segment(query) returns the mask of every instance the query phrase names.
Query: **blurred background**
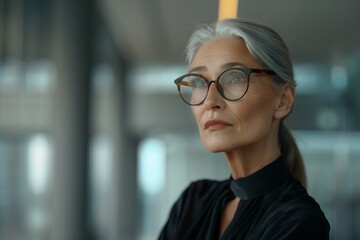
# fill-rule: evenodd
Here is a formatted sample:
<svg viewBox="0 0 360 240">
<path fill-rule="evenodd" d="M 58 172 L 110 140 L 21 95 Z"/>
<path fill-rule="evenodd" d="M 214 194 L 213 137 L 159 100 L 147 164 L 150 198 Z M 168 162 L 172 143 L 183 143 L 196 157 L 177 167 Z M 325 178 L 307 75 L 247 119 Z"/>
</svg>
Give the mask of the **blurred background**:
<svg viewBox="0 0 360 240">
<path fill-rule="evenodd" d="M 221 179 L 230 177 L 226 162 L 221 154 L 208 154 L 199 141 L 197 129 L 189 108 L 178 97 L 173 79 L 186 72 L 184 61 L 184 47 L 192 31 L 201 23 L 211 23 L 217 20 L 218 1 L 202 0 L 0 0 L 0 239 L 13 240 L 116 240 L 145 240 L 156 239 L 172 204 L 186 186 L 193 180 L 202 178 Z M 360 97 L 360 32 L 356 26 L 360 21 L 360 0 L 287 1 L 239 0 L 238 15 L 265 23 L 279 32 L 289 46 L 298 83 L 296 107 L 286 122 L 293 130 L 304 156 L 308 178 L 308 192 L 317 199 L 331 224 L 331 239 L 360 239 Z"/>
</svg>

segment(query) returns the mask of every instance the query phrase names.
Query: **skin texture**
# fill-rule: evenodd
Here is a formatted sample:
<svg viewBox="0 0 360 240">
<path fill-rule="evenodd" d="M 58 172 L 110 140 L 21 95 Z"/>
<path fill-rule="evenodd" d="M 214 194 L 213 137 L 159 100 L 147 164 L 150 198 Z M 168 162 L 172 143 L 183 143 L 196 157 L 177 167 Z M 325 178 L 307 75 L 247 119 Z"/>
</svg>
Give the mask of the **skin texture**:
<svg viewBox="0 0 360 240">
<path fill-rule="evenodd" d="M 280 156 L 280 148 L 278 142 L 278 129 L 281 119 L 288 115 L 293 105 L 295 96 L 293 87 L 287 83 L 280 87 L 275 87 L 271 80 L 271 76 L 264 74 L 254 74 L 250 75 L 250 83 L 248 91 L 244 97 L 237 101 L 229 101 L 224 99 L 217 90 L 214 84 L 211 84 L 208 95 L 203 104 L 191 107 L 199 129 L 201 141 L 210 152 L 224 152 L 234 179 L 245 177 L 255 172 Z M 238 39 L 214 39 L 202 45 L 194 57 L 189 67 L 189 71 L 201 75 L 209 80 L 217 79 L 220 74 L 227 69 L 232 67 L 261 68 L 260 63 L 251 55 L 243 41 Z M 238 197 L 226 203 L 223 210 L 220 229 L 220 234 L 222 234 L 233 218 L 240 200 Z"/>
</svg>

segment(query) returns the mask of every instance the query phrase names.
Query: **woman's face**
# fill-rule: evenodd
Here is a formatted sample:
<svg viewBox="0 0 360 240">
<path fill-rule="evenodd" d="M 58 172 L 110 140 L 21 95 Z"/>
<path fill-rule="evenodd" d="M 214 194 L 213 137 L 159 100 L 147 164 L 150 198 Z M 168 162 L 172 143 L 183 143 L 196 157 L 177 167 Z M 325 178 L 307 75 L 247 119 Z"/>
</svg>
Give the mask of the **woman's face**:
<svg viewBox="0 0 360 240">
<path fill-rule="evenodd" d="M 276 90 L 271 82 L 270 75 L 252 73 L 250 79 L 249 88 L 245 96 L 239 100 L 235 101 L 229 101 L 223 98 L 217 90 L 215 84 L 211 84 L 207 97 L 201 105 L 197 106 L 192 106 L 192 111 L 195 117 L 199 129 L 201 140 L 207 149 L 212 152 L 227 152 L 259 144 L 272 144 L 277 141 L 277 126 L 282 115 L 277 112 L 281 101 L 281 90 Z M 189 67 L 190 72 L 199 74 L 209 80 L 216 80 L 220 74 L 229 68 L 233 67 L 254 68 L 261 68 L 258 62 L 252 57 L 243 41 L 236 39 L 214 39 L 202 45 L 194 57 Z"/>
</svg>

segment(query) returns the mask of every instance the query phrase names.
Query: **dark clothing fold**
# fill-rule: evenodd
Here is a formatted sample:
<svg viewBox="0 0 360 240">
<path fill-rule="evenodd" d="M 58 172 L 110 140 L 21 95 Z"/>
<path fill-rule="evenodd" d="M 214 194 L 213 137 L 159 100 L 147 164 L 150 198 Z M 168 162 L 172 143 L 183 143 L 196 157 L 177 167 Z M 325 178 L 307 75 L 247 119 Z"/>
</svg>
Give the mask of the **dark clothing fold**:
<svg viewBox="0 0 360 240">
<path fill-rule="evenodd" d="M 307 192 L 297 180 L 290 175 L 284 161 L 281 157 L 248 177 L 233 180 L 232 178 L 222 181 L 202 180 L 191 183 L 176 202 L 172 208 L 167 222 L 160 233 L 159 240 L 236 240 L 240 239 L 255 240 L 310 239 L 329 239 L 330 226 L 318 204 Z M 220 237 L 220 230 L 222 211 L 226 202 L 237 197 L 241 199 L 233 219 Z"/>
</svg>

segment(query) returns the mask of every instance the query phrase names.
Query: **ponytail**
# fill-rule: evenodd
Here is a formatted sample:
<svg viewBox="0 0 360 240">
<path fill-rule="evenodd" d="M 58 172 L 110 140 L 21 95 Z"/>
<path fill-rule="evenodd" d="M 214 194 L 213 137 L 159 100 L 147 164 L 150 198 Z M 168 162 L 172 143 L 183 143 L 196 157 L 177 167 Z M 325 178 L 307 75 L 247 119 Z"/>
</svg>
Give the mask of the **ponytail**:
<svg viewBox="0 0 360 240">
<path fill-rule="evenodd" d="M 281 153 L 284 156 L 285 162 L 288 167 L 291 174 L 306 188 L 306 177 L 303 159 L 292 134 L 282 121 L 280 122 L 279 131 L 279 142 Z"/>
</svg>

